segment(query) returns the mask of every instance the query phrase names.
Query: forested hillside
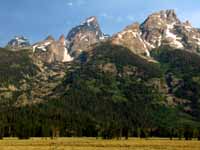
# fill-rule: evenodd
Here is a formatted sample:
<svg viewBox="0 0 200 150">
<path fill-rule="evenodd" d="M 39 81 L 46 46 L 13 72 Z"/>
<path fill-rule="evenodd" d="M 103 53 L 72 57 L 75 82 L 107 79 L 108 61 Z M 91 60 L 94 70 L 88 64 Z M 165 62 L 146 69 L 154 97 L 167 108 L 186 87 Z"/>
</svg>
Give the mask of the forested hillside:
<svg viewBox="0 0 200 150">
<path fill-rule="evenodd" d="M 72 64 L 70 68 L 65 69 L 66 75 L 59 79 L 59 82 L 50 88 L 52 91 L 43 97 L 45 100 L 38 103 L 20 106 L 15 103 L 6 103 L 0 106 L 0 137 L 11 136 L 17 136 L 21 138 L 35 137 L 60 136 L 85 136 L 102 137 L 107 139 L 133 136 L 142 137 L 156 136 L 163 137 L 184 137 L 187 139 L 194 137 L 200 137 L 199 110 L 199 81 L 198 77 L 200 72 L 199 62 L 200 58 L 198 55 L 181 50 L 175 50 L 164 48 L 159 49 L 152 54 L 157 61 L 151 62 L 133 53 L 128 49 L 121 46 L 117 46 L 107 43 L 98 44 L 91 53 L 84 52 L 79 58 L 82 61 Z M 31 62 L 33 58 L 29 57 L 24 60 L 16 61 L 15 65 L 23 65 L 22 62 L 26 64 L 20 70 L 15 72 L 26 74 L 26 69 L 36 68 Z M 3 56 L 5 61 L 12 56 L 7 56 L 10 52 Z M 7 77 L 11 78 L 13 74 L 8 74 Z M 53 78 L 49 78 L 48 80 L 58 81 Z M 11 66 L 11 61 L 5 69 Z M 5 71 L 1 69 L 1 75 Z M 5 51 L 1 50 L 1 53 Z M 24 55 L 20 55 L 20 58 Z M 34 75 L 34 69 L 32 74 Z"/>
</svg>

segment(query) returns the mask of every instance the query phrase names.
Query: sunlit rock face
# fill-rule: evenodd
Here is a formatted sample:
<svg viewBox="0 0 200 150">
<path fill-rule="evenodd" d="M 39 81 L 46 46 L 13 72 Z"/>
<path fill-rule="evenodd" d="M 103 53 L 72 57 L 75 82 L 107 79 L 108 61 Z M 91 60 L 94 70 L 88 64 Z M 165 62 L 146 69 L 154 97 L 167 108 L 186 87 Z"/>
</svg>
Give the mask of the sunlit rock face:
<svg viewBox="0 0 200 150">
<path fill-rule="evenodd" d="M 146 57 L 150 57 L 150 51 L 151 51 L 162 46 L 166 46 L 179 49 L 185 49 L 192 52 L 196 52 L 199 53 L 200 51 L 200 31 L 192 26 L 189 22 L 190 21 L 182 22 L 180 21 L 177 16 L 174 10 L 165 10 L 158 12 L 157 12 L 150 15 L 141 25 L 137 23 L 133 23 L 133 24 L 127 27 L 122 31 L 114 35 L 111 40 L 113 44 L 124 46 L 128 48 L 133 52 L 139 55 L 145 56 Z"/>
<path fill-rule="evenodd" d="M 157 48 L 162 45 L 164 45 L 175 48 L 180 49 L 190 49 L 190 51 L 197 52 L 200 45 L 200 34 L 199 30 L 193 27 L 192 26 L 189 22 L 190 21 L 182 22 L 180 21 L 177 16 L 174 10 L 164 10 L 166 11 L 162 11 L 155 13 L 154 13 L 147 18 L 144 23 L 140 26 L 142 33 L 142 37 L 147 43 L 147 45 L 150 49 Z"/>
<path fill-rule="evenodd" d="M 73 60 L 73 59 L 69 54 L 66 43 L 64 35 L 62 35 L 57 42 L 52 36 L 48 36 L 45 40 L 37 43 L 33 45 L 33 51 L 39 58 L 45 62 L 49 63 L 58 62 L 69 62 Z"/>
<path fill-rule="evenodd" d="M 142 35 L 140 28 L 140 25 L 137 23 L 135 23 L 127 27 L 122 31 L 113 36 L 111 41 L 112 41 L 113 44 L 120 45 L 128 48 L 133 52 L 140 55 L 144 55 L 149 57 L 150 55 L 150 54 L 146 45 L 145 41 L 143 40 L 141 35 Z"/>
</svg>

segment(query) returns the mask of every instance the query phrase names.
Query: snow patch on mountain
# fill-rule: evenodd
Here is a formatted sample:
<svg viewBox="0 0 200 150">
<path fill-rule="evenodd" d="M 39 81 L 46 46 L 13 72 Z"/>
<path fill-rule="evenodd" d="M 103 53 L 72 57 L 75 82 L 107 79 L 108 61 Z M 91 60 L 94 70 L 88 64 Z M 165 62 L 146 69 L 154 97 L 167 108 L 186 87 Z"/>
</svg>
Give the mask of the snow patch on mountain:
<svg viewBox="0 0 200 150">
<path fill-rule="evenodd" d="M 74 58 L 70 56 L 70 54 L 68 52 L 67 48 L 65 48 L 62 62 L 69 62 L 73 61 Z"/>
<path fill-rule="evenodd" d="M 179 37 L 177 37 L 177 35 L 171 32 L 170 29 L 173 29 L 174 25 L 174 24 L 171 25 L 167 25 L 166 34 L 166 38 L 170 38 L 172 40 L 171 43 L 172 44 L 177 48 L 184 48 L 183 44 L 179 41 L 178 40 L 182 39 Z"/>
<path fill-rule="evenodd" d="M 131 31 L 133 30 L 126 30 L 118 34 L 118 36 L 121 40 L 122 38 L 125 34 L 130 33 L 132 34 L 134 38 L 136 38 L 138 33 L 136 32 Z"/>
<path fill-rule="evenodd" d="M 80 39 L 81 42 L 82 40 L 87 38 L 87 35 L 83 35 Z"/>
<path fill-rule="evenodd" d="M 155 49 L 155 46 L 151 44 L 145 40 L 144 39 L 145 44 L 149 47 L 153 49 L 154 47 Z"/>
<path fill-rule="evenodd" d="M 166 37 L 169 38 L 176 39 L 176 35 L 170 31 L 171 27 L 172 26 L 168 26 L 166 32 Z"/>
<path fill-rule="evenodd" d="M 150 52 L 148 50 L 147 48 L 146 51 L 145 50 L 147 57 L 151 57 Z"/>
<path fill-rule="evenodd" d="M 34 45 L 33 48 L 33 52 L 37 51 L 36 50 L 36 49 L 44 51 L 47 51 L 46 47 L 50 45 L 52 43 L 50 42 L 44 42 L 46 43 L 38 44 Z"/>
<path fill-rule="evenodd" d="M 97 18 L 94 17 L 92 17 L 88 19 L 87 22 L 89 24 L 95 20 Z"/>
<path fill-rule="evenodd" d="M 91 23 L 96 22 L 96 17 L 92 16 L 94 17 L 90 17 L 81 23 L 81 25 L 83 25 L 87 24 L 88 27 L 89 25 L 90 27 Z"/>
<path fill-rule="evenodd" d="M 197 44 L 200 45 L 200 36 L 199 38 L 195 36 L 191 37 L 194 39 L 195 39 Z"/>
</svg>

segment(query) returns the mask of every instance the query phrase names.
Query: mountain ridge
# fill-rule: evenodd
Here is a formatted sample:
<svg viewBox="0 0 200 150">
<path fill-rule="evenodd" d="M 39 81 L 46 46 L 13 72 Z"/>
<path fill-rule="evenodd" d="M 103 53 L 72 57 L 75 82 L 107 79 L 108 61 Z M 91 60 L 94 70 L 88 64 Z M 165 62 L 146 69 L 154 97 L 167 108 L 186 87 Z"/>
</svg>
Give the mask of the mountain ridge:
<svg viewBox="0 0 200 150">
<path fill-rule="evenodd" d="M 55 57 L 59 55 L 66 58 L 66 61 L 72 61 L 74 56 L 76 59 L 82 52 L 86 52 L 90 49 L 91 45 L 101 42 L 104 42 L 109 40 L 114 44 L 123 46 L 129 48 L 132 52 L 137 54 L 150 60 L 151 51 L 161 46 L 168 46 L 172 48 L 185 49 L 192 52 L 199 53 L 200 45 L 200 31 L 196 28 L 192 27 L 189 21 L 181 22 L 177 16 L 174 10 L 168 10 L 162 10 L 158 12 L 153 13 L 147 17 L 143 23 L 134 23 L 128 26 L 120 32 L 114 34 L 110 37 L 102 32 L 100 26 L 96 17 L 92 16 L 88 18 L 79 25 L 71 29 L 68 33 L 65 39 L 65 48 L 67 49 L 65 53 L 61 52 L 63 48 L 59 46 L 54 44 L 53 48 L 57 47 L 61 54 L 57 53 Z M 44 47 L 52 46 L 49 42 L 55 41 L 52 37 L 48 37 L 51 39 L 46 39 L 46 44 L 45 41 L 38 42 L 41 48 L 44 50 Z M 48 62 L 59 61 L 64 61 L 61 59 L 52 59 Z M 33 48 L 33 52 L 35 52 L 36 44 L 32 46 Z M 41 43 L 45 44 L 42 47 Z M 67 55 L 69 56 L 62 56 Z"/>
</svg>

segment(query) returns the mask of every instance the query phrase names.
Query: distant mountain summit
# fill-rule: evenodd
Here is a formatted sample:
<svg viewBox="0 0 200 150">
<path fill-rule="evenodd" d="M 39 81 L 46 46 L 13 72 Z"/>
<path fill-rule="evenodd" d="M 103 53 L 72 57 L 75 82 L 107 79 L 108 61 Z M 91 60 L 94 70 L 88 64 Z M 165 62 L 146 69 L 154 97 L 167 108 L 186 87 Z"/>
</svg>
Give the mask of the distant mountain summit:
<svg viewBox="0 0 200 150">
<path fill-rule="evenodd" d="M 116 34 L 112 37 L 112 43 L 114 44 L 121 45 L 128 48 L 137 54 L 146 56 L 150 57 L 150 51 L 161 46 L 167 46 L 173 48 L 181 49 L 185 49 L 192 52 L 199 52 L 200 46 L 200 31 L 192 26 L 189 22 L 190 21 L 182 22 L 180 21 L 177 16 L 174 10 L 162 10 L 162 11 L 151 14 L 140 26 L 137 22 L 127 27 L 122 31 Z"/>
<path fill-rule="evenodd" d="M 146 40 L 149 49 L 156 48 L 162 45 L 165 45 L 174 48 L 183 49 L 187 49 L 196 53 L 200 45 L 200 32 L 189 23 L 189 21 L 183 22 L 180 21 L 177 16 L 174 10 L 167 10 L 165 11 L 161 11 L 153 14 L 149 16 L 141 26 L 142 36 L 142 38 Z"/>
<path fill-rule="evenodd" d="M 183 48 L 183 46 L 181 42 L 179 41 L 178 40 L 172 32 L 171 34 L 171 31 L 174 27 L 177 24 L 181 24 L 180 20 L 177 17 L 174 10 L 165 10 L 167 11 L 162 11 L 151 14 L 144 22 L 140 27 L 142 32 L 142 38 L 145 39 L 147 45 L 149 49 L 155 48 L 161 46 L 164 39 L 171 39 L 171 42 L 168 42 L 169 45 L 178 48 Z"/>
<path fill-rule="evenodd" d="M 66 38 L 69 44 L 68 47 L 69 50 L 71 55 L 77 56 L 83 51 L 88 51 L 89 47 L 93 44 L 97 43 L 101 41 L 103 41 L 109 37 L 107 36 L 105 36 L 102 32 L 100 28 L 99 24 L 96 17 L 93 16 L 86 19 L 82 24 L 75 27 L 68 33 L 67 38 Z"/>
<path fill-rule="evenodd" d="M 8 47 L 14 49 L 22 48 L 30 46 L 30 43 L 28 39 L 23 36 L 15 36 L 14 38 L 9 41 L 6 47 Z"/>
</svg>

